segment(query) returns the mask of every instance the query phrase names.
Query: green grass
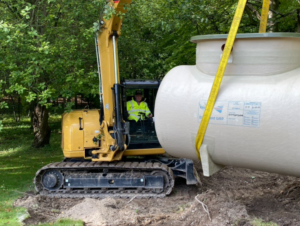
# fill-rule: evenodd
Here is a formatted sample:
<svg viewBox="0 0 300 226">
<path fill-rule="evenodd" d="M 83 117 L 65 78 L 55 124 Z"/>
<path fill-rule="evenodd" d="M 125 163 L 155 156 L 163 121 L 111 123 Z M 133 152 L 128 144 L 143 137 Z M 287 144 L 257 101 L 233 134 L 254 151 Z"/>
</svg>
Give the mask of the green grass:
<svg viewBox="0 0 300 226">
<path fill-rule="evenodd" d="M 276 223 L 272 222 L 266 222 L 261 219 L 255 218 L 257 219 L 252 220 L 251 223 L 253 226 L 278 226 Z"/>
<path fill-rule="evenodd" d="M 60 130 L 61 116 L 50 116 L 50 126 L 52 130 L 50 145 L 39 149 L 32 148 L 33 137 L 33 133 L 30 127 L 30 119 L 23 117 L 19 123 L 14 122 L 13 117 L 6 116 L 3 120 L 3 128 L 0 134 L 0 215 L 0 225 L 21 225 L 20 220 L 28 215 L 26 210 L 22 208 L 17 208 L 13 207 L 14 201 L 27 191 L 34 191 L 33 179 L 37 170 L 46 164 L 63 160 L 63 155 L 60 145 L 61 137 Z M 82 222 L 65 220 L 54 223 L 51 225 L 82 225 Z"/>
<path fill-rule="evenodd" d="M 56 226 L 83 226 L 83 222 L 81 221 L 75 221 L 66 219 L 63 219 L 59 220 L 54 223 L 49 223 L 39 224 L 39 226 L 47 226 L 51 225 Z"/>
</svg>

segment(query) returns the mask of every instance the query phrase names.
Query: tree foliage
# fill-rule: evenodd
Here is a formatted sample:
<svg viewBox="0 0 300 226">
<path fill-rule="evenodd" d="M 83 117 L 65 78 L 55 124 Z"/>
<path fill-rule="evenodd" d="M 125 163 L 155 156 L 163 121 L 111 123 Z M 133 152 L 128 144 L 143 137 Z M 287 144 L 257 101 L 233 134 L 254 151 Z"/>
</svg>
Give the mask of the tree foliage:
<svg viewBox="0 0 300 226">
<path fill-rule="evenodd" d="M 99 12 L 104 3 L 103 1 L 65 0 L 18 1 L 10 0 L 2 0 L 1 5 L 0 14 L 3 15 L 0 20 L 0 37 L 1 41 L 0 54 L 1 86 L 2 96 L 11 94 L 16 95 L 21 95 L 28 103 L 35 102 L 45 106 L 51 106 L 50 101 L 60 96 L 68 98 L 74 95 L 75 93 L 96 94 L 98 89 L 97 84 L 96 64 L 95 55 L 93 22 L 98 20 Z"/>
<path fill-rule="evenodd" d="M 195 35 L 216 34 L 224 34 L 229 32 L 230 27 L 238 1 L 236 0 L 164 0 L 141 1 L 137 0 L 132 3 L 125 17 L 122 29 L 122 35 L 119 40 L 120 54 L 120 73 L 126 78 L 162 78 L 173 66 L 188 64 L 195 64 L 195 44 L 190 43 L 190 38 Z M 272 0 L 268 31 L 293 32 L 300 31 L 300 0 Z M 259 29 L 262 4 L 262 0 L 249 0 L 239 29 L 239 33 L 257 33 Z"/>
<path fill-rule="evenodd" d="M 49 143 L 51 131 L 48 125 L 48 108 L 51 107 L 53 101 L 60 96 L 68 99 L 78 93 L 89 94 L 96 94 L 98 89 L 98 77 L 96 73 L 96 63 L 94 41 L 94 33 L 93 22 L 98 20 L 100 10 L 106 2 L 97 0 L 92 1 L 76 0 L 38 0 L 34 1 L 28 0 L 1 0 L 0 14 L 2 15 L 0 21 L 0 38 L 1 42 L 0 51 L 0 85 L 2 98 L 10 96 L 12 100 L 16 99 L 21 100 L 30 107 L 34 107 L 31 111 L 33 115 L 32 118 L 34 133 L 34 138 L 33 147 L 40 147 Z M 3 100 L 0 105 L 2 108 L 8 106 Z"/>
</svg>

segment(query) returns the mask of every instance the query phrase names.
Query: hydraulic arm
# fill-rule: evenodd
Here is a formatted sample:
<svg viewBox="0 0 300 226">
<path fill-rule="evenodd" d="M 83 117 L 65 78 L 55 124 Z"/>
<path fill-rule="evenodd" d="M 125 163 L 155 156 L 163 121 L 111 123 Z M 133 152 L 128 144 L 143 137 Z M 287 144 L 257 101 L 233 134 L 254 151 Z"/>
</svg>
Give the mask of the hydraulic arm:
<svg viewBox="0 0 300 226">
<path fill-rule="evenodd" d="M 100 120 L 101 126 L 101 133 L 105 135 L 100 138 L 101 149 L 93 151 L 93 161 L 112 161 L 121 159 L 124 151 L 127 147 L 125 143 L 124 126 L 121 110 L 121 90 L 118 57 L 118 48 L 117 41 L 120 33 L 122 22 L 120 15 L 124 15 L 126 13 L 125 6 L 131 3 L 131 0 L 121 0 L 119 1 L 109 1 L 107 7 L 114 11 L 115 15 L 107 20 L 103 17 L 100 22 L 100 29 L 98 33 L 97 42 L 96 41 L 99 56 L 98 57 L 100 63 L 99 67 L 101 72 L 102 90 L 101 94 L 103 114 L 103 120 Z"/>
</svg>

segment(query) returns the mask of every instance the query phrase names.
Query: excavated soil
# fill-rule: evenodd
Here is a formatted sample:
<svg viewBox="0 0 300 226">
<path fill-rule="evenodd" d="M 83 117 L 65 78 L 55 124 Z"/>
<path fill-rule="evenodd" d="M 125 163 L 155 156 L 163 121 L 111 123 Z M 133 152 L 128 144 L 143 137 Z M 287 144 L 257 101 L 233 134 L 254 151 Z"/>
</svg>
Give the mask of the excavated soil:
<svg viewBox="0 0 300 226">
<path fill-rule="evenodd" d="M 220 225 L 235 225 L 239 226 L 260 225 L 271 222 L 284 226 L 293 225 L 300 225 L 300 179 L 295 177 L 287 176 L 231 167 L 226 167 L 211 177 L 207 178 L 201 176 L 202 186 L 186 186 L 183 180 L 176 181 L 174 192 L 168 197 L 161 199 L 116 199 L 112 198 L 98 199 L 69 199 L 47 198 L 28 193 L 27 195 L 15 202 L 15 206 L 21 206 L 27 208 L 30 215 L 24 222 L 25 225 L 32 225 L 45 222 L 54 222 L 60 218 L 82 219 L 87 226 L 114 225 L 203 225 L 211 226 Z M 200 167 L 197 172 L 202 176 L 202 171 Z M 269 223 L 268 226 L 276 224 Z"/>
</svg>

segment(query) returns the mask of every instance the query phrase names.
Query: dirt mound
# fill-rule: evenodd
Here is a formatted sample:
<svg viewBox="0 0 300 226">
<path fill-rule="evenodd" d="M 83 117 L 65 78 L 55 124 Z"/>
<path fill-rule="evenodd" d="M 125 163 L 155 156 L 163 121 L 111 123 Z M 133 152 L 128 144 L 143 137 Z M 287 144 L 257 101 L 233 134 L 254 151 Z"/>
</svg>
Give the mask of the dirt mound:
<svg viewBox="0 0 300 226">
<path fill-rule="evenodd" d="M 137 213 L 132 211 L 130 207 L 126 206 L 126 202 L 122 200 L 118 200 L 111 198 L 107 198 L 100 200 L 87 198 L 80 203 L 74 206 L 65 212 L 60 215 L 59 214 L 59 218 L 66 218 L 82 220 L 87 223 L 91 223 L 91 224 L 96 226 L 109 225 L 115 225 L 134 224 L 137 220 Z"/>
<path fill-rule="evenodd" d="M 31 195 L 33 196 L 25 196 L 22 198 L 15 201 L 14 206 L 22 207 L 26 208 L 30 208 L 30 209 L 34 208 L 38 208 L 38 202 L 35 196 Z"/>
<path fill-rule="evenodd" d="M 173 196 L 170 201 L 168 198 L 156 200 L 152 199 L 144 200 L 133 200 L 130 204 L 128 200 L 107 198 L 102 200 L 86 199 L 59 216 L 61 218 L 82 219 L 88 225 L 98 226 L 111 225 L 161 225 L 165 224 L 170 225 L 223 225 L 225 222 L 229 224 L 243 218 L 248 218 L 248 215 L 245 206 L 237 202 L 231 201 L 225 199 L 221 200 L 216 198 L 216 194 L 212 191 L 197 196 L 199 201 L 204 202 L 211 207 L 209 211 L 213 217 L 211 222 L 208 215 L 204 210 L 201 204 L 192 197 L 190 199 L 179 201 L 175 201 Z"/>
<path fill-rule="evenodd" d="M 53 222 L 60 218 L 82 219 L 87 226 L 110 225 L 176 225 L 180 226 L 191 225 L 205 225 L 209 226 L 218 225 L 235 225 L 240 226 L 261 225 L 265 222 L 273 222 L 280 226 L 287 225 L 300 225 L 300 215 L 298 214 L 300 207 L 300 179 L 293 177 L 230 167 L 226 167 L 211 177 L 207 178 L 201 177 L 202 187 L 190 186 L 185 185 L 185 180 L 177 180 L 173 193 L 168 197 L 161 199 L 115 199 L 111 198 L 101 199 L 68 199 L 46 198 L 38 196 L 28 195 L 21 199 L 16 201 L 15 205 L 26 207 L 31 217 L 26 219 L 24 223 L 28 225 L 37 224 L 40 222 Z M 203 205 L 207 206 L 210 215 L 204 210 Z M 201 168 L 198 167 L 197 172 L 202 175 Z M 200 203 L 195 198 L 196 195 Z"/>
<path fill-rule="evenodd" d="M 31 193 L 27 194 L 23 197 L 22 198 L 15 201 L 14 206 L 23 207 L 28 209 L 28 214 L 29 212 L 30 217 L 24 220 L 25 225 L 32 225 L 40 223 L 49 222 L 55 222 L 61 212 L 67 210 L 78 203 L 82 201 L 82 199 L 64 199 L 50 198 L 42 197 L 38 195 L 30 194 Z"/>
</svg>

